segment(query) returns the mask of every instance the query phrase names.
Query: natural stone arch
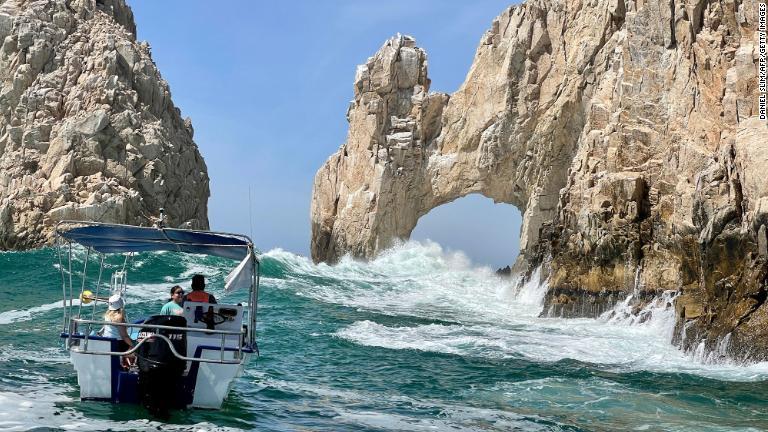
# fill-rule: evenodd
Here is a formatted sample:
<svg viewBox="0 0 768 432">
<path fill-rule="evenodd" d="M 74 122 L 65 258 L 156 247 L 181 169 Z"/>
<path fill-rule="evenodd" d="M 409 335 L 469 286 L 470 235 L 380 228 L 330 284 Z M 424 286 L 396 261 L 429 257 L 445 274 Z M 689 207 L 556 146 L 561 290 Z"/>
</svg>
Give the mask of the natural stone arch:
<svg viewBox="0 0 768 432">
<path fill-rule="evenodd" d="M 578 108 L 579 86 L 539 85 L 553 70 L 565 68 L 564 61 L 552 55 L 550 37 L 546 29 L 546 12 L 538 6 L 511 8 L 498 17 L 484 37 L 466 81 L 455 94 L 429 93 L 426 55 L 409 36 L 391 38 L 365 65 L 358 66 L 354 87 L 355 98 L 346 114 L 350 125 L 347 141 L 316 174 L 311 210 L 312 228 L 311 254 L 314 260 L 334 262 L 345 253 L 368 258 L 391 245 L 394 239 L 408 239 L 419 218 L 434 208 L 472 193 L 478 193 L 497 202 L 514 205 L 522 213 L 521 254 L 537 242 L 541 225 L 555 217 L 559 190 L 565 186 L 575 144 L 571 137 L 583 127 L 583 119 Z M 501 31 L 516 32 L 501 38 Z"/>
<path fill-rule="evenodd" d="M 317 174 L 312 205 L 312 253 L 315 260 L 333 261 L 346 252 L 367 258 L 398 237 L 406 237 L 419 215 L 441 203 L 474 191 L 517 206 L 524 215 L 520 262 L 544 263 L 542 275 L 549 278 L 544 310 L 557 316 L 597 316 L 631 294 L 635 311 L 663 292 L 677 292 L 675 343 L 690 351 L 703 343 L 706 350 L 717 350 L 726 339 L 727 355 L 742 360 L 768 360 L 768 185 L 763 176 L 768 163 L 767 126 L 756 100 L 757 2 L 683 2 L 612 0 L 572 3 L 552 0 L 529 0 L 501 14 L 483 37 L 465 84 L 454 95 L 429 94 L 424 55 L 408 38 L 395 38 L 358 70 L 355 98 L 349 110 L 350 128 L 348 140 Z"/>
</svg>

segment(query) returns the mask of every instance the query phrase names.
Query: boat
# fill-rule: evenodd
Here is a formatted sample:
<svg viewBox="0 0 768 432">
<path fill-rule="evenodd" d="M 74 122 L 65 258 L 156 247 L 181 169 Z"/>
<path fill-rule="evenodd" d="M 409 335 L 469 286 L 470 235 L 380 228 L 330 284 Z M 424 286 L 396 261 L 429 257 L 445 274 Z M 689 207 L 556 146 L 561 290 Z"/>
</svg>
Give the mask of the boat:
<svg viewBox="0 0 768 432">
<path fill-rule="evenodd" d="M 62 221 L 56 225 L 56 247 L 61 278 L 64 310 L 61 336 L 75 370 L 82 400 L 99 400 L 120 403 L 140 403 L 159 416 L 166 416 L 169 409 L 197 408 L 220 409 L 235 379 L 242 373 L 244 366 L 253 354 L 258 355 L 256 331 L 260 263 L 251 240 L 244 235 L 206 231 L 164 228 L 161 222 L 157 227 L 148 227 L 76 221 Z M 105 303 L 119 297 L 122 302 L 131 286 L 128 282 L 128 263 L 136 254 L 158 252 L 207 255 L 232 259 L 237 264 L 225 280 L 225 292 L 238 289 L 248 289 L 247 304 L 233 304 L 184 301 L 182 316 L 155 315 L 123 324 L 104 321 Z M 106 325 L 125 326 L 135 343 L 130 349 L 116 338 L 101 336 L 98 331 Z M 105 258 L 116 255 L 123 257 L 109 259 L 123 262 L 122 266 L 105 266 Z M 127 358 L 137 359 L 135 366 L 120 361 Z M 98 261 L 98 271 L 88 267 Z M 78 271 L 72 268 L 79 263 L 83 267 Z"/>
</svg>

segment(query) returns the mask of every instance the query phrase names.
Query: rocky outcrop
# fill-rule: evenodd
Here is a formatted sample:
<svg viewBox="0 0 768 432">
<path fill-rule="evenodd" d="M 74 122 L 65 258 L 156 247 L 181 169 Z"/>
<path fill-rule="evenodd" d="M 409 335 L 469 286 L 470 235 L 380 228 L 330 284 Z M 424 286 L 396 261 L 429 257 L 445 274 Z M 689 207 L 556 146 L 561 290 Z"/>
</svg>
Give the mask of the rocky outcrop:
<svg viewBox="0 0 768 432">
<path fill-rule="evenodd" d="M 146 43 L 137 43 L 132 13 L 123 0 L 6 0 L 0 3 L 0 189 L 0 249 L 20 249 L 38 246 L 50 241 L 53 227 L 60 220 L 71 219 L 148 225 L 161 207 L 165 208 L 169 224 L 207 228 L 208 177 L 205 164 L 193 140 L 193 131 L 189 119 L 183 120 L 171 100 L 169 88 L 158 72 Z"/>
<path fill-rule="evenodd" d="M 528 274 L 539 265 L 549 281 L 545 312 L 559 316 L 597 316 L 631 294 L 637 308 L 666 290 L 677 292 L 678 328 L 676 342 L 685 349 L 715 350 L 743 360 L 768 360 L 767 256 L 768 186 L 761 173 L 768 169 L 768 124 L 757 119 L 757 3 L 732 0 L 647 1 L 599 0 L 576 2 L 532 0 L 501 13 L 483 37 L 464 85 L 453 95 L 428 93 L 426 54 L 408 37 L 395 37 L 357 71 L 354 98 L 348 113 L 350 128 L 347 141 L 316 174 L 311 210 L 313 259 L 333 262 L 345 253 L 369 258 L 399 238 L 408 238 L 419 218 L 435 207 L 474 192 L 517 207 L 522 211 L 521 254 L 513 269 Z"/>
</svg>

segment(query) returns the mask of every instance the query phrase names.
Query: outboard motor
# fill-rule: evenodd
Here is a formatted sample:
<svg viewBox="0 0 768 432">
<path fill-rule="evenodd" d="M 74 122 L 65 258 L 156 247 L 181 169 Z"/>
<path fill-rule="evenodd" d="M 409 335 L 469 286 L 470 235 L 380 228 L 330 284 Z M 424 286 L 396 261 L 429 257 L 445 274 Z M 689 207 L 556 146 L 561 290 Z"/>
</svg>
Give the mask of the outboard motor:
<svg viewBox="0 0 768 432">
<path fill-rule="evenodd" d="M 184 408 L 187 402 L 184 395 L 182 376 L 187 363 L 174 355 L 166 341 L 160 338 L 150 336 L 157 334 L 165 336 L 171 341 L 174 348 L 179 355 L 186 356 L 187 350 L 186 331 L 145 327 L 139 332 L 138 341 L 149 339 L 141 345 L 137 351 L 139 371 L 139 396 L 144 406 L 154 415 L 161 418 L 167 418 L 169 414 L 169 408 Z M 183 316 L 156 315 L 148 318 L 143 324 L 148 325 L 152 324 L 179 327 L 187 327 L 187 322 Z"/>
</svg>

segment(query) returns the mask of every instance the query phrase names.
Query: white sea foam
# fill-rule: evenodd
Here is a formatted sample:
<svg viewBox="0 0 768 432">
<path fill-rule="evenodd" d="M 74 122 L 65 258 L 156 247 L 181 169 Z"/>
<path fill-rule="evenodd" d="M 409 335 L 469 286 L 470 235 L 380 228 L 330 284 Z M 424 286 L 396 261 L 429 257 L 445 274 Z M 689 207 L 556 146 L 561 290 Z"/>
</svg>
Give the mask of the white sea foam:
<svg viewBox="0 0 768 432">
<path fill-rule="evenodd" d="M 156 302 L 168 297 L 168 284 L 137 284 L 131 285 L 126 295 L 126 300 L 128 304 L 136 304 L 148 302 Z M 16 309 L 0 313 L 0 325 L 4 325 L 21 322 L 29 321 L 42 314 L 65 307 L 65 304 L 62 300 L 31 307 L 26 309 Z M 97 313 L 103 313 L 106 307 L 104 302 L 94 302 L 96 303 L 83 304 L 82 309 L 87 313 L 95 304 Z M 104 288 L 97 294 L 101 297 L 108 296 L 108 288 Z M 72 307 L 80 306 L 81 301 L 76 298 L 72 300 Z M 70 306 L 67 299 L 66 306 Z"/>
<path fill-rule="evenodd" d="M 2 325 L 31 320 L 37 315 L 53 310 L 63 308 L 63 301 L 59 300 L 59 301 L 29 308 L 30 309 L 12 310 L 0 313 L 0 325 Z M 73 305 L 76 306 L 80 304 L 80 300 L 78 299 L 73 300 Z"/>
<path fill-rule="evenodd" d="M 19 392 L 0 392 L 0 430 L 7 431 L 25 431 L 33 428 L 90 431 L 112 430 L 117 431 L 144 430 L 179 430 L 234 431 L 238 429 L 217 426 L 207 422 L 190 425 L 165 423 L 141 419 L 121 422 L 88 417 L 74 409 L 62 406 L 72 402 L 70 398 L 63 395 L 63 389 L 48 388 L 42 390 L 35 388 L 29 388 Z"/>
<path fill-rule="evenodd" d="M 672 303 L 674 293 L 670 292 L 650 304 L 639 314 L 630 314 L 629 300 L 619 303 L 613 313 L 594 319 L 539 318 L 547 284 L 538 280 L 538 270 L 525 285 L 514 279 L 498 278 L 490 268 L 474 266 L 459 252 L 445 253 L 437 243 L 411 241 L 386 252 L 368 263 L 344 257 L 337 266 L 314 265 L 307 259 L 277 249 L 265 254 L 290 268 L 289 283 L 276 286 L 316 300 L 394 316 L 410 316 L 438 321 L 432 324 L 389 326 L 378 323 L 373 319 L 353 323 L 338 330 L 333 335 L 362 345 L 398 349 L 409 349 L 494 358 L 526 358 L 540 363 L 571 359 L 622 371 L 643 370 L 665 372 L 685 372 L 725 380 L 758 380 L 768 378 L 768 362 L 742 366 L 685 354 L 670 343 L 675 321 Z"/>
<path fill-rule="evenodd" d="M 196 254 L 180 254 L 179 257 L 185 268 L 179 277 L 186 280 L 191 278 L 194 274 L 202 274 L 209 278 L 221 276 L 223 277 L 226 273 L 237 265 L 237 263 L 233 261 L 231 268 L 227 269 L 219 263 L 220 264 L 215 264 L 209 263 L 212 259 L 208 256 Z"/>
<path fill-rule="evenodd" d="M 12 360 L 17 361 L 43 363 L 69 363 L 69 358 L 66 353 L 62 348 L 54 347 L 38 348 L 33 350 L 17 348 L 12 345 L 0 346 L 0 362 L 6 362 Z"/>
<path fill-rule="evenodd" d="M 426 418 L 393 413 L 339 408 L 335 409 L 338 414 L 335 420 L 338 422 L 384 430 L 409 431 L 456 431 L 501 430 L 547 431 L 558 430 L 549 425 L 539 425 L 511 412 L 489 409 L 484 409 L 469 407 L 458 407 L 454 409 L 441 409 L 441 417 Z"/>
<path fill-rule="evenodd" d="M 292 283 L 285 285 L 285 289 L 296 290 L 297 294 L 320 301 L 391 315 L 404 315 L 436 318 L 486 321 L 497 318 L 502 319 L 511 313 L 533 315 L 538 314 L 539 305 L 516 304 L 505 301 L 515 296 L 516 280 L 499 278 L 489 267 L 473 267 L 470 261 L 459 252 L 445 254 L 437 243 L 409 242 L 401 246 L 386 252 L 368 264 L 345 257 L 335 267 L 324 264 L 314 265 L 308 260 L 282 251 L 270 251 L 267 255 L 280 261 L 291 269 L 289 277 Z"/>
</svg>

